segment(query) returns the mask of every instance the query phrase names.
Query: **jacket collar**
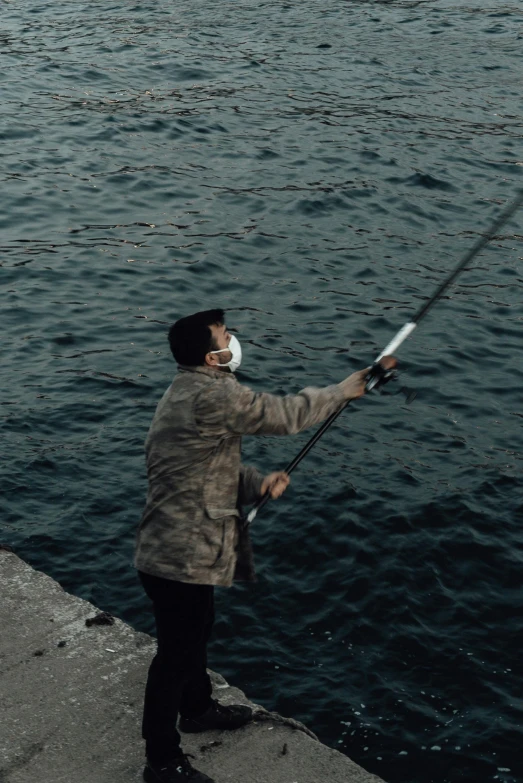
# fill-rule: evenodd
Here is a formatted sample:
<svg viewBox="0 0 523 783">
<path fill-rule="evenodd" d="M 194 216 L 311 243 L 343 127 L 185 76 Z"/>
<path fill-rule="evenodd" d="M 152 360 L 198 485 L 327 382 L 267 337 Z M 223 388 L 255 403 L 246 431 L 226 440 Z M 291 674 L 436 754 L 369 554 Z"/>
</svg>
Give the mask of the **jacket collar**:
<svg viewBox="0 0 523 783">
<path fill-rule="evenodd" d="M 237 381 L 233 373 L 227 373 L 209 366 L 197 365 L 199 366 L 190 366 L 178 364 L 178 368 L 179 372 L 200 373 L 210 377 L 215 380 L 232 380 Z"/>
</svg>

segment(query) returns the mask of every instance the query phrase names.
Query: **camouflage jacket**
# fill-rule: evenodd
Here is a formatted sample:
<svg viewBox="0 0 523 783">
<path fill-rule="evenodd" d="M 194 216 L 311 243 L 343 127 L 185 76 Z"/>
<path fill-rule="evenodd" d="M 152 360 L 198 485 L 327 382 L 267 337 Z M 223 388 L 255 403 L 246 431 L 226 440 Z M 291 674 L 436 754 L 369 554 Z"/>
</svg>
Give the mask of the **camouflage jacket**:
<svg viewBox="0 0 523 783">
<path fill-rule="evenodd" d="M 340 386 L 334 385 L 320 389 L 307 388 L 294 395 L 280 396 L 255 392 L 238 382 L 233 374 L 205 366 L 192 367 L 180 366 L 178 373 L 158 404 L 145 444 L 148 481 L 148 495 L 137 536 L 135 566 L 145 573 L 182 582 L 230 586 L 238 570 L 239 505 L 254 503 L 259 498 L 263 476 L 254 468 L 240 465 L 241 435 L 284 435 L 293 434 L 322 421 L 345 402 Z"/>
</svg>

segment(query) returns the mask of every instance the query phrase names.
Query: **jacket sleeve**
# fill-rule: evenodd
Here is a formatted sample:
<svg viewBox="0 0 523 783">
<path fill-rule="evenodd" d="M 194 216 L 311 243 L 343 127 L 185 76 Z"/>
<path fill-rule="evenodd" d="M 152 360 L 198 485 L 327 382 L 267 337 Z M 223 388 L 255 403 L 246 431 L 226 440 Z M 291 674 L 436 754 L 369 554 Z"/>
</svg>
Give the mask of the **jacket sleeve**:
<svg viewBox="0 0 523 783">
<path fill-rule="evenodd" d="M 242 464 L 240 467 L 240 473 L 239 494 L 238 498 L 240 506 L 254 504 L 261 496 L 261 488 L 264 476 L 256 468 Z"/>
<path fill-rule="evenodd" d="M 279 396 L 267 393 L 257 393 L 232 379 L 228 383 L 219 382 L 211 384 L 199 395 L 195 403 L 195 417 L 202 435 L 213 437 L 225 435 L 286 435 L 295 434 L 324 420 L 343 405 L 346 401 L 340 386 L 336 384 L 322 388 L 306 388 L 294 395 Z"/>
</svg>

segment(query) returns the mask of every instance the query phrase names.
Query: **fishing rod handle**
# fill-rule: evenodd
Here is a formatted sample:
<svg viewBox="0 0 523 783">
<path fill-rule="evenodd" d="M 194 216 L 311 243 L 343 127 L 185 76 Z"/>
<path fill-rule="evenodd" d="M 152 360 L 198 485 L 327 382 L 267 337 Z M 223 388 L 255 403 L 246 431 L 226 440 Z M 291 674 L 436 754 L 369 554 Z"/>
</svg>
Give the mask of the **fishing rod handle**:
<svg viewBox="0 0 523 783">
<path fill-rule="evenodd" d="M 406 323 L 389 343 L 382 351 L 375 361 L 375 364 L 379 362 L 385 356 L 394 354 L 399 346 L 407 339 L 417 326 L 416 322 L 412 321 Z"/>
<path fill-rule="evenodd" d="M 249 524 L 254 520 L 259 510 L 263 508 L 270 499 L 270 494 L 268 490 L 263 497 L 257 502 L 249 512 L 245 518 L 246 523 Z"/>
<path fill-rule="evenodd" d="M 403 341 L 413 332 L 417 325 L 415 321 L 410 321 L 401 328 L 397 334 L 383 350 L 375 361 L 365 377 L 365 391 L 368 392 L 378 388 L 394 378 L 398 378 L 395 368 L 395 363 L 391 366 L 384 366 L 380 361 L 387 356 L 392 356 L 400 346 Z"/>
<path fill-rule="evenodd" d="M 368 392 L 383 385 L 388 381 L 396 377 L 396 373 L 393 367 L 386 368 L 381 364 L 381 360 L 387 356 L 392 356 L 403 342 L 407 339 L 417 326 L 416 321 L 411 321 L 406 323 L 382 351 L 371 367 L 365 379 L 365 392 Z"/>
</svg>

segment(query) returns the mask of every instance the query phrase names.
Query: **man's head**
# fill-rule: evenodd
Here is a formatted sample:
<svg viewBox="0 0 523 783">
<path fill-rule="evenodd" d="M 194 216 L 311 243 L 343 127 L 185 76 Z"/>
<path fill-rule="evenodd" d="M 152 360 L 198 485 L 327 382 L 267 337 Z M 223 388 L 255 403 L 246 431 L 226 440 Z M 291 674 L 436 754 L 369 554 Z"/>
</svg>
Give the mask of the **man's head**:
<svg viewBox="0 0 523 783">
<path fill-rule="evenodd" d="M 223 364 L 228 363 L 232 357 L 232 352 L 227 350 L 231 337 L 224 322 L 224 312 L 221 308 L 196 313 L 178 320 L 169 330 L 169 342 L 172 353 L 177 363 L 189 366 L 209 366 L 218 368 Z"/>
</svg>

